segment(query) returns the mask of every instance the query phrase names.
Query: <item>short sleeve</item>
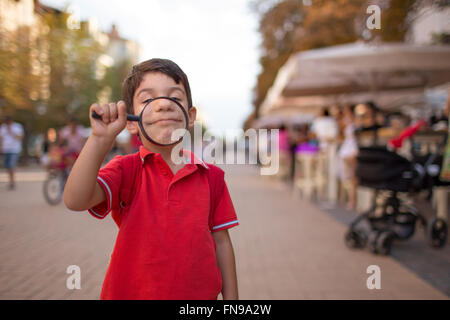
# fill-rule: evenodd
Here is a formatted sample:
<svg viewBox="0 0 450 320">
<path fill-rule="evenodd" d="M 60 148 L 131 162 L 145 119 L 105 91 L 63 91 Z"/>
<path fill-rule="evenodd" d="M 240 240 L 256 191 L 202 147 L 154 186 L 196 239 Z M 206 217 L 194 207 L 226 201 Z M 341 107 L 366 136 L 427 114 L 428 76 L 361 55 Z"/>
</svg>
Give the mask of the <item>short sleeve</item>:
<svg viewBox="0 0 450 320">
<path fill-rule="evenodd" d="M 66 139 L 68 134 L 67 127 L 65 127 L 60 130 L 60 135 L 62 139 Z"/>
<path fill-rule="evenodd" d="M 88 210 L 89 213 L 96 218 L 101 219 L 105 218 L 111 211 L 113 209 L 119 207 L 119 191 L 122 180 L 122 174 L 123 168 L 122 164 L 123 156 L 117 156 L 110 161 L 102 168 L 100 170 L 97 178 L 97 182 L 105 192 L 106 200 L 103 202 L 93 207 Z"/>
<path fill-rule="evenodd" d="M 223 187 L 220 194 L 216 195 L 220 198 L 217 201 L 217 205 L 212 215 L 212 232 L 228 229 L 233 227 L 239 225 L 239 224 L 233 204 L 225 181 L 223 181 Z"/>
<path fill-rule="evenodd" d="M 315 126 L 316 128 L 315 121 L 311 121 L 313 122 L 311 123 L 309 128 L 311 132 L 315 132 Z"/>
<path fill-rule="evenodd" d="M 14 126 L 14 131 L 16 132 L 13 132 L 17 135 L 22 135 L 22 136 L 24 135 L 24 131 L 22 125 L 18 123 Z"/>
</svg>

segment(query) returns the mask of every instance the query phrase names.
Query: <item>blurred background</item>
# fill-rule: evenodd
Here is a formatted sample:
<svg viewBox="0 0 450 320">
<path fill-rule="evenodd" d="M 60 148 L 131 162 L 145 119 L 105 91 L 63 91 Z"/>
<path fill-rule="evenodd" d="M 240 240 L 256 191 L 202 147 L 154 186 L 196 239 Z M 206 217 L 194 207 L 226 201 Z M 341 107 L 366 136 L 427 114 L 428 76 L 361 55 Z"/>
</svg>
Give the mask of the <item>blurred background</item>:
<svg viewBox="0 0 450 320">
<path fill-rule="evenodd" d="M 260 176 L 259 169 L 267 165 L 262 162 L 223 166 L 241 226 L 231 231 L 236 250 L 241 299 L 448 299 L 450 292 L 450 250 L 447 245 L 450 186 L 449 103 L 450 81 L 450 2 L 446 0 L 321 0 L 141 1 L 133 0 L 118 2 L 72 0 L 0 0 L 0 129 L 3 170 L 0 174 L 0 299 L 97 299 L 117 230 L 110 219 L 100 223 L 83 214 L 70 214 L 60 200 L 67 174 L 89 135 L 88 109 L 92 103 L 121 100 L 121 83 L 133 64 L 155 57 L 173 59 L 187 73 L 202 126 L 226 140 L 245 141 L 246 150 L 235 151 L 253 153 L 252 140 L 242 130 L 254 129 L 270 138 L 272 156 L 280 160 L 276 175 Z M 125 130 L 119 136 L 105 163 L 116 155 L 134 152 L 141 142 Z M 80 265 L 85 285 L 79 290 L 66 289 L 67 266 Z M 369 289 L 366 285 L 368 265 L 379 265 L 383 276 L 382 289 Z"/>
</svg>

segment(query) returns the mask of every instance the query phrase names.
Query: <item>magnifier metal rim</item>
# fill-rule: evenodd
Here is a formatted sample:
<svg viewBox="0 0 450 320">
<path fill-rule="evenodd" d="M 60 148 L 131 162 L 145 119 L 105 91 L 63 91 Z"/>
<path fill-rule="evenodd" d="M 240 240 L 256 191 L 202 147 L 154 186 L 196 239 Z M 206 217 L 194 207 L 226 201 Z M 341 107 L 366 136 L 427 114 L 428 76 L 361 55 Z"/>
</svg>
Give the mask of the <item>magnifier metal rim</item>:
<svg viewBox="0 0 450 320">
<path fill-rule="evenodd" d="M 163 144 L 155 141 L 148 136 L 144 127 L 142 119 L 143 119 L 143 113 L 144 111 L 150 103 L 156 100 L 161 99 L 165 99 L 170 100 L 176 104 L 182 111 L 185 119 L 185 130 L 189 129 L 188 128 L 188 116 L 187 112 L 183 106 L 175 99 L 170 97 L 166 97 L 162 96 L 163 97 L 159 97 L 148 99 L 146 103 L 139 116 L 139 121 L 138 121 L 141 131 L 146 139 L 151 142 L 157 145 L 162 146 L 169 146 L 174 145 L 180 142 L 183 138 L 184 137 L 180 137 L 180 139 L 174 142 L 167 144 Z"/>
</svg>

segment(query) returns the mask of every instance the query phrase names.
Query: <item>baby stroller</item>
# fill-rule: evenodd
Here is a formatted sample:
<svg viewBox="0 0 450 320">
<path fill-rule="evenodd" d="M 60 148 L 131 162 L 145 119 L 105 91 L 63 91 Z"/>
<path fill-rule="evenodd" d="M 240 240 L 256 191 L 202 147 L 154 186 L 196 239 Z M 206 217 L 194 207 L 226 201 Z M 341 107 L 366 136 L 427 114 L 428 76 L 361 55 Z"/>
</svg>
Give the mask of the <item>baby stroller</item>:
<svg viewBox="0 0 450 320">
<path fill-rule="evenodd" d="M 351 248 L 363 248 L 367 246 L 375 254 L 389 255 L 394 240 L 407 240 L 413 236 L 418 222 L 423 226 L 429 243 L 436 248 L 443 247 L 446 243 L 448 231 L 445 219 L 435 217 L 428 222 L 418 211 L 411 196 L 415 196 L 422 191 L 427 190 L 431 193 L 433 186 L 446 183 L 439 180 L 439 175 L 442 164 L 442 158 L 437 151 L 424 156 L 415 156 L 412 150 L 413 160 L 409 160 L 386 147 L 380 146 L 360 147 L 356 172 L 360 185 L 375 189 L 374 201 L 371 208 L 357 217 L 351 224 L 345 236 L 345 244 Z M 445 140 L 441 143 L 445 146 Z"/>
</svg>

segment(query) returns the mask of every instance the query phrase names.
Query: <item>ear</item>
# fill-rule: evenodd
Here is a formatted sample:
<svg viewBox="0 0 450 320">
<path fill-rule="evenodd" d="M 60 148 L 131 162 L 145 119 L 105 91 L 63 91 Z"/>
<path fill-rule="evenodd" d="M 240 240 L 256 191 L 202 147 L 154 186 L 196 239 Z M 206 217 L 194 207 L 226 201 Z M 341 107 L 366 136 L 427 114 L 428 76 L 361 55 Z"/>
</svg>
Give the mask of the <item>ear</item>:
<svg viewBox="0 0 450 320">
<path fill-rule="evenodd" d="M 138 132 L 138 126 L 137 122 L 133 121 L 127 121 L 126 127 L 127 131 L 131 134 L 137 134 Z"/>
<path fill-rule="evenodd" d="M 193 105 L 188 111 L 188 118 L 189 122 L 188 125 L 189 128 L 193 126 L 196 119 L 197 111 L 195 107 Z"/>
</svg>

